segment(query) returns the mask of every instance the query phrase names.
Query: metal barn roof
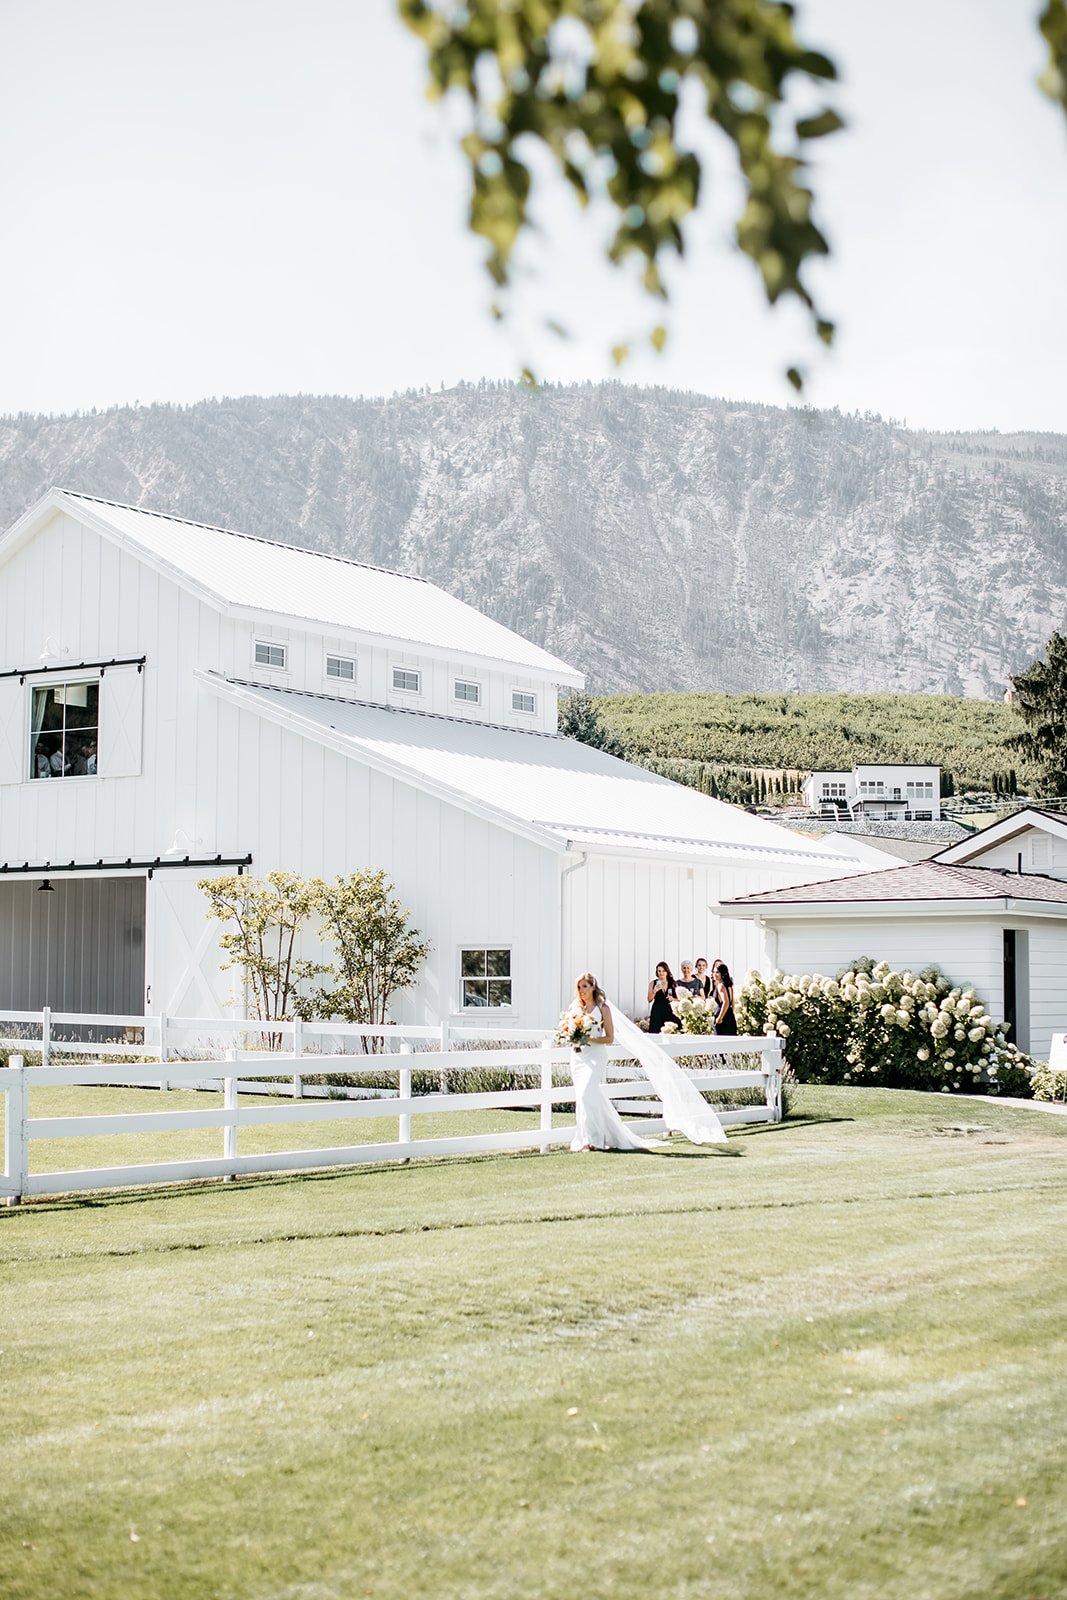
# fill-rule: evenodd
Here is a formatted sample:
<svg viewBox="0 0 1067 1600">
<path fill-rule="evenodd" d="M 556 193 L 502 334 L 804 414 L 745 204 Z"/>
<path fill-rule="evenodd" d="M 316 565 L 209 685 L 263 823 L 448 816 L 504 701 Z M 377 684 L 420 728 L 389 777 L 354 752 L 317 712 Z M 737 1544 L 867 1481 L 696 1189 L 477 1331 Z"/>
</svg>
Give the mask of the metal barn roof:
<svg viewBox="0 0 1067 1600">
<path fill-rule="evenodd" d="M 53 490 L 47 500 L 139 547 L 162 566 L 178 572 L 224 604 L 386 639 L 396 639 L 445 651 L 457 659 L 476 657 L 528 669 L 559 683 L 582 684 L 582 676 L 564 662 L 426 580 L 343 558 L 63 490 Z"/>
<path fill-rule="evenodd" d="M 218 692 L 385 769 L 463 800 L 471 797 L 506 821 L 512 820 L 563 846 L 569 843 L 591 851 L 696 856 L 730 855 L 833 873 L 855 863 L 816 841 L 803 841 L 774 824 L 571 739 L 228 680 L 212 674 L 199 675 Z"/>
</svg>

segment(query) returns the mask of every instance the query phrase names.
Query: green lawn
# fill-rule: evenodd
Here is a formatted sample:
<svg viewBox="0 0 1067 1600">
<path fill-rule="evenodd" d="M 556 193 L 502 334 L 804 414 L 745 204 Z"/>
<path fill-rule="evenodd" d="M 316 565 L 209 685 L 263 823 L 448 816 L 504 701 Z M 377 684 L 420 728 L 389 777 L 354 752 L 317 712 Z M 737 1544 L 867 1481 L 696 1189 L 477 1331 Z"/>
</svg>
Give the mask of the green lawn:
<svg viewBox="0 0 1067 1600">
<path fill-rule="evenodd" d="M 731 1135 L 732 1158 L 679 1145 L 667 1156 L 506 1156 L 43 1202 L 0 1213 L 0 1456 L 4 1469 L 0 1586 L 4 1600 L 97 1596 L 112 1600 L 349 1600 L 353 1597 L 735 1597 L 739 1600 L 1059 1600 L 1067 1591 L 1067 1118 L 903 1092 L 802 1088 L 795 1119 Z"/>
</svg>

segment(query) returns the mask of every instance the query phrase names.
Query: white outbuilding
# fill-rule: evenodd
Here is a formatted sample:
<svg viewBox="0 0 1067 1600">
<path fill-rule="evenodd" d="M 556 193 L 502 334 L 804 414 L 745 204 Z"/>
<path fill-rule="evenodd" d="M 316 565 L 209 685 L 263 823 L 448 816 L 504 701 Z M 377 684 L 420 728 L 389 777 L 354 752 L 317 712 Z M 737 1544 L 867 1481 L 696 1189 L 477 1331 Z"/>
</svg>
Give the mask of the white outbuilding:
<svg viewBox="0 0 1067 1600">
<path fill-rule="evenodd" d="M 1011 1040 L 1043 1060 L 1048 1058 L 1053 1034 L 1067 1030 L 1067 818 L 1029 807 L 943 849 L 929 860 L 735 897 L 722 904 L 722 914 L 747 920 L 767 938 L 767 967 L 787 972 L 832 974 L 862 955 L 916 971 L 936 963 L 954 983 L 973 984 L 992 1013 L 1009 1024 Z"/>
<path fill-rule="evenodd" d="M 0 1010 L 40 1008 L 115 1014 L 240 1015 L 241 994 L 220 959 L 197 880 L 222 871 L 289 869 L 305 876 L 384 868 L 433 949 L 417 986 L 396 1007 L 401 1020 L 550 1025 L 577 969 L 591 966 L 622 1005 L 639 1012 L 655 960 L 724 956 L 736 972 L 766 960 L 764 931 L 711 910 L 724 899 L 861 869 L 853 858 L 556 734 L 557 688 L 582 684 L 581 676 L 550 654 L 425 581 L 339 558 L 54 489 L 0 539 Z"/>
</svg>

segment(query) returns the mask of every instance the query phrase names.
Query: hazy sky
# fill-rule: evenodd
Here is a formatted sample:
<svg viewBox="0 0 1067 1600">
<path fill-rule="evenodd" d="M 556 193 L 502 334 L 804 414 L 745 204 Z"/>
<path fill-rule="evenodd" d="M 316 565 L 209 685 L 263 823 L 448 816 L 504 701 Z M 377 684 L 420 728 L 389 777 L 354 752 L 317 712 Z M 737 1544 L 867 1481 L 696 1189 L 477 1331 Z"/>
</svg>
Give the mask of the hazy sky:
<svg viewBox="0 0 1067 1600">
<path fill-rule="evenodd" d="M 568 195 L 550 195 L 542 205 L 543 239 L 526 254 L 513 328 L 492 324 L 481 246 L 464 231 L 464 172 L 438 110 L 425 105 L 420 47 L 395 19 L 389 0 L 0 0 L 0 210 L 9 234 L 0 264 L 0 411 L 55 411 L 239 393 L 319 392 L 366 394 L 517 373 L 528 360 L 542 377 L 569 380 L 611 376 L 610 344 L 650 326 L 656 317 L 610 276 Z M 675 277 L 667 355 L 641 355 L 622 377 L 780 405 L 792 398 L 781 373 L 799 355 L 812 372 L 807 396 L 815 405 L 877 411 L 918 426 L 1066 429 L 1067 126 L 1033 83 L 1043 61 L 1034 2 L 1000 0 L 801 0 L 799 30 L 838 59 L 849 131 L 822 144 L 817 173 L 821 217 L 836 252 L 817 277 L 823 304 L 840 325 L 838 348 L 824 359 L 799 316 L 765 309 L 751 268 L 729 250 L 728 223 L 734 180 L 722 165 L 702 241 Z M 540 330 L 547 313 L 576 332 L 566 345 Z"/>
</svg>

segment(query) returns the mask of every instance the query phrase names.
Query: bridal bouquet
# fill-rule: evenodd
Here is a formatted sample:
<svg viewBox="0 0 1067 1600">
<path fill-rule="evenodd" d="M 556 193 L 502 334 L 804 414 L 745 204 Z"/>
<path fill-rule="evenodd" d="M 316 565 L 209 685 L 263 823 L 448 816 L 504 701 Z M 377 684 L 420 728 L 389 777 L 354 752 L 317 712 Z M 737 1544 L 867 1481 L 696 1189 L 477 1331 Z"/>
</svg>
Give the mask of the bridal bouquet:
<svg viewBox="0 0 1067 1600">
<path fill-rule="evenodd" d="M 555 1037 L 555 1043 L 579 1051 L 590 1042 L 593 1030 L 593 1019 L 588 1015 L 568 1011 L 561 1014 Z"/>
</svg>

